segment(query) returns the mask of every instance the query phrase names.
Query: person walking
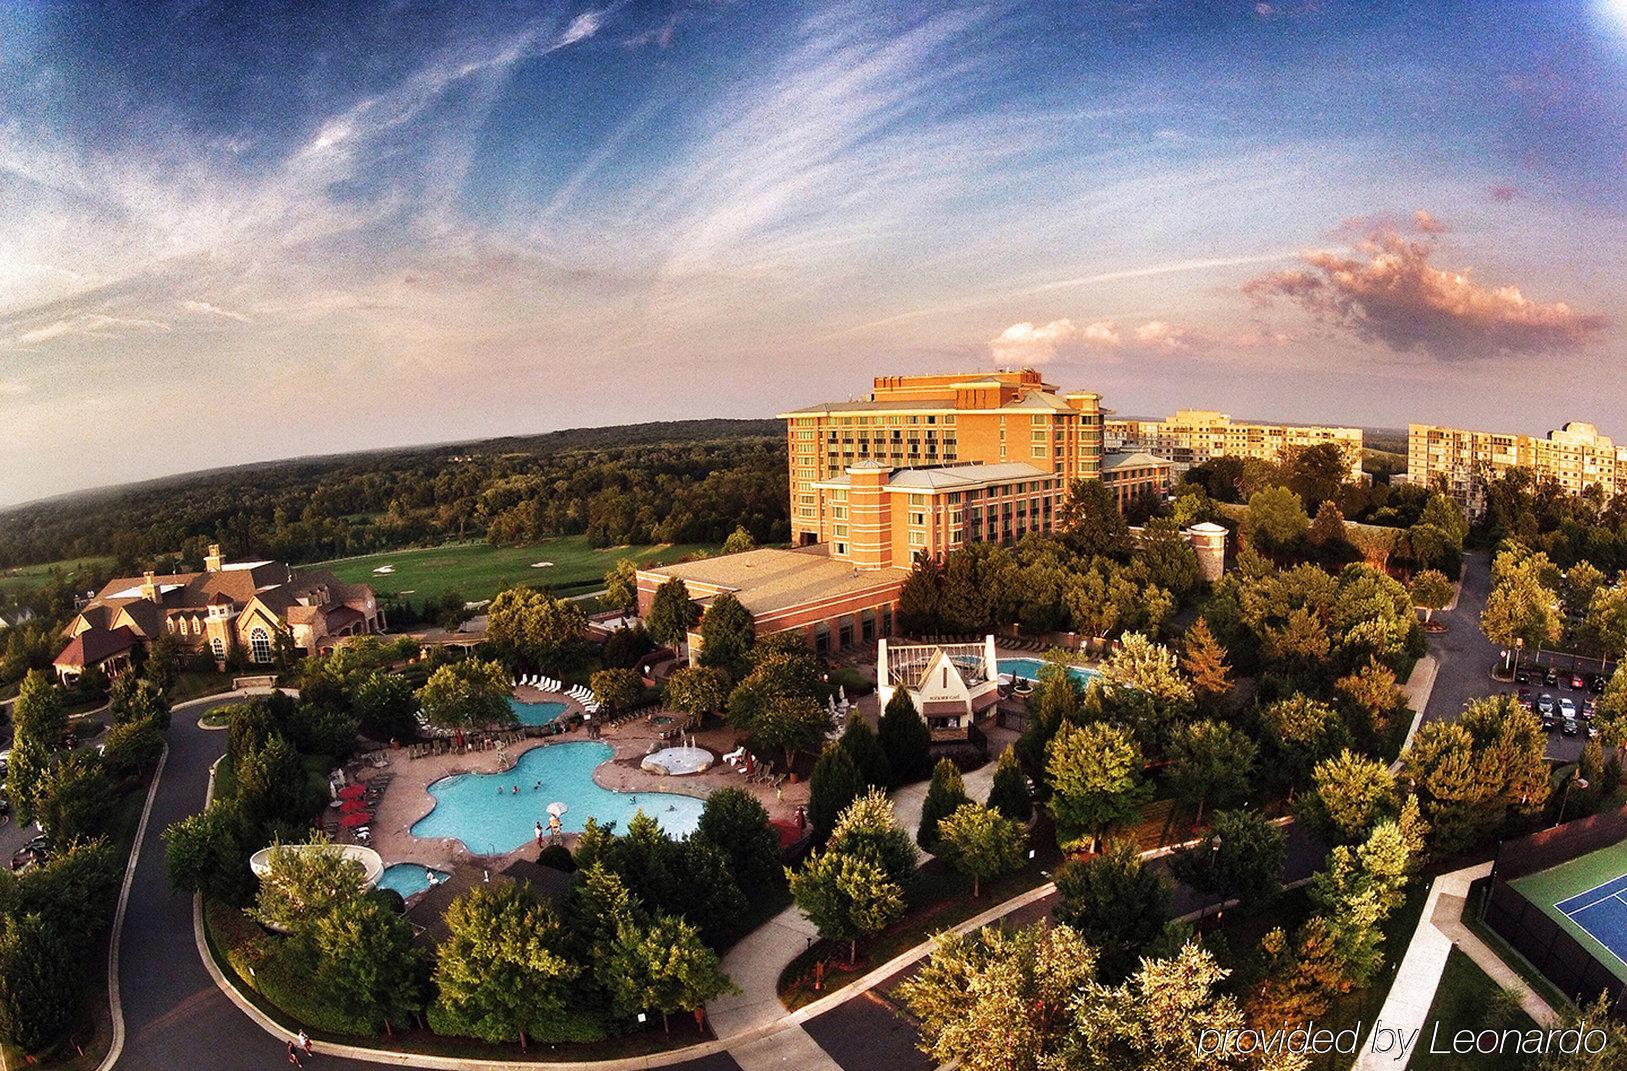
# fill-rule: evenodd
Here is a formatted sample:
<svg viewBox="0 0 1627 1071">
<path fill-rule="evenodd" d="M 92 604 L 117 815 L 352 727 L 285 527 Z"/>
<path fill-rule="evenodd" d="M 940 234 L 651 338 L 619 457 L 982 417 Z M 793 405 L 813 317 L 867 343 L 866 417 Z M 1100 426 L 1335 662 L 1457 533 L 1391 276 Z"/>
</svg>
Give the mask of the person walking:
<svg viewBox="0 0 1627 1071">
<path fill-rule="evenodd" d="M 294 1041 L 290 1040 L 287 1044 L 287 1058 L 289 1063 L 298 1068 L 303 1066 L 300 1060 Z"/>
<path fill-rule="evenodd" d="M 544 831 L 542 823 L 539 820 L 535 825 L 535 835 L 538 846 L 541 847 L 544 839 Z"/>
<path fill-rule="evenodd" d="M 313 1055 L 313 1049 L 312 1040 L 302 1028 L 298 1035 L 298 1043 L 305 1056 L 309 1057 Z"/>
</svg>

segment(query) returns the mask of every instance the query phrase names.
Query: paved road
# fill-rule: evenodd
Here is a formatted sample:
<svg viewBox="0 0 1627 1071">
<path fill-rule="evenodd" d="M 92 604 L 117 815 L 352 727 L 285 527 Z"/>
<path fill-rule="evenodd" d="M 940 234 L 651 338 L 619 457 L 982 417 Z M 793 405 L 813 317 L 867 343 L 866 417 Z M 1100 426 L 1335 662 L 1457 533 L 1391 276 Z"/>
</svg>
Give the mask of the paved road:
<svg viewBox="0 0 1627 1071">
<path fill-rule="evenodd" d="M 1429 647 L 1439 661 L 1439 671 L 1425 711 L 1425 720 L 1456 720 L 1466 702 L 1515 687 L 1491 679 L 1490 671 L 1501 655 L 1501 649 L 1486 638 L 1478 624 L 1490 587 L 1490 555 L 1480 551 L 1466 555 L 1466 567 L 1458 603 L 1453 610 L 1436 612 L 1435 619 L 1448 626 L 1447 632 L 1429 635 Z M 1581 735 L 1569 738 L 1557 732 L 1549 735 L 1548 757 L 1561 761 L 1576 761 L 1585 742 Z M 1557 697 L 1570 696 L 1580 704 L 1583 694 L 1561 688 L 1549 690 Z"/>
</svg>

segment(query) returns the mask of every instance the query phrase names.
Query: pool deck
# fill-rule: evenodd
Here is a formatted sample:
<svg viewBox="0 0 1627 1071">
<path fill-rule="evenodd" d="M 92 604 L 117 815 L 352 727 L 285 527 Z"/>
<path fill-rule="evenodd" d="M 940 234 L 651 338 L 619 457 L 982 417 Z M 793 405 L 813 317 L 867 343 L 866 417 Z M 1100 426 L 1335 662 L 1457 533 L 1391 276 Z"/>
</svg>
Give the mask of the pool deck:
<svg viewBox="0 0 1627 1071">
<path fill-rule="evenodd" d="M 520 756 L 534 747 L 592 740 L 584 727 L 557 736 L 523 740 L 505 750 L 476 751 L 408 759 L 404 750 L 393 753 L 388 771 L 365 771 L 363 780 L 385 772 L 395 775 L 373 816 L 371 845 L 387 863 L 412 862 L 449 871 L 463 864 L 499 869 L 520 858 L 534 859 L 538 849 L 532 841 L 503 856 L 474 855 L 455 839 L 413 837 L 410 827 L 432 810 L 436 802 L 426 789 L 438 779 L 461 773 L 498 773 L 513 766 Z M 644 771 L 639 764 L 652 747 L 670 746 L 658 738 L 662 730 L 651 723 L 654 716 L 684 716 L 658 709 L 616 728 L 603 731 L 597 741 L 614 749 L 613 758 L 594 769 L 593 778 L 602 788 L 618 792 L 667 792 L 704 798 L 721 787 L 740 787 L 755 796 L 774 819 L 793 818 L 798 806 L 807 804 L 808 784 L 786 782 L 778 796 L 774 786 L 748 783 L 745 777 L 721 761 L 721 755 L 733 751 L 741 734 L 716 721 L 694 734 L 695 745 L 712 750 L 719 760 L 707 772 L 669 777 Z M 566 696 L 520 687 L 515 694 L 522 702 L 566 701 L 573 712 L 581 707 Z M 574 847 L 575 834 L 566 834 L 561 842 Z"/>
</svg>

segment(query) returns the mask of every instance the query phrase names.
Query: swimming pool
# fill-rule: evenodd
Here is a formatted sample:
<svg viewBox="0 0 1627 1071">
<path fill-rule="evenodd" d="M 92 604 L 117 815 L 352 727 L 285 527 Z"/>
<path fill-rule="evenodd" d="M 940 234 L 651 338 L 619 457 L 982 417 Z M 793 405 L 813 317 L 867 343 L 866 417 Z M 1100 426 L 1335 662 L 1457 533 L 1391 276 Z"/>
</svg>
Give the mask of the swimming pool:
<svg viewBox="0 0 1627 1071">
<path fill-rule="evenodd" d="M 560 702 L 548 702 L 526 703 L 510 696 L 509 704 L 519 719 L 518 724 L 524 726 L 540 726 L 553 722 L 567 709 L 567 705 Z"/>
<path fill-rule="evenodd" d="M 445 880 L 448 876 L 445 872 L 432 869 L 417 863 L 396 863 L 384 868 L 376 887 L 394 890 L 406 900 L 430 887 L 430 874 L 435 874 L 437 882 Z"/>
<path fill-rule="evenodd" d="M 536 822 L 548 826 L 547 804 L 562 801 L 569 807 L 560 820 L 564 833 L 580 832 L 590 816 L 602 823 L 614 821 L 622 831 L 636 811 L 644 810 L 670 835 L 684 837 L 696 829 L 704 801 L 690 796 L 658 792 L 618 793 L 603 789 L 591 779 L 594 769 L 614 756 L 613 748 L 603 743 L 584 741 L 536 747 L 521 755 L 514 769 L 494 774 L 459 774 L 436 781 L 426 789 L 436 802 L 433 810 L 410 828 L 416 837 L 457 839 L 475 854 L 505 854 L 534 839 Z"/>
<path fill-rule="evenodd" d="M 1029 658 L 998 659 L 997 665 L 1000 673 L 1007 674 L 1033 681 L 1038 681 L 1045 662 L 1039 659 Z M 1082 685 L 1087 685 L 1091 679 L 1097 675 L 1096 671 L 1072 665 L 1068 672 Z"/>
</svg>

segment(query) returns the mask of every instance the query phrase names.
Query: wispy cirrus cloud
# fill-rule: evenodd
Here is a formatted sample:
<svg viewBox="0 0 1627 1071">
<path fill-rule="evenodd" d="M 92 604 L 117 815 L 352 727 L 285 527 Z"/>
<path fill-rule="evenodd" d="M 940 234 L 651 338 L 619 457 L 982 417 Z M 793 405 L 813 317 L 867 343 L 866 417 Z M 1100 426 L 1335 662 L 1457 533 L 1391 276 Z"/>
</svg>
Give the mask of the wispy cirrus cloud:
<svg viewBox="0 0 1627 1071">
<path fill-rule="evenodd" d="M 1473 360 L 1512 355 L 1537 355 L 1572 352 L 1596 338 L 1609 323 L 1603 315 L 1579 311 L 1564 301 L 1532 300 L 1517 285 L 1487 286 L 1475 281 L 1470 269 L 1445 269 L 1432 263 L 1438 249 L 1435 239 L 1445 228 L 1422 209 L 1414 216 L 1411 238 L 1391 222 L 1369 227 L 1367 236 L 1355 242 L 1350 254 L 1323 250 L 1306 251 L 1301 258 L 1306 267 L 1261 275 L 1245 283 L 1241 292 L 1263 306 L 1281 300 L 1297 306 L 1318 319 L 1400 352 L 1422 350 L 1447 361 Z"/>
</svg>

